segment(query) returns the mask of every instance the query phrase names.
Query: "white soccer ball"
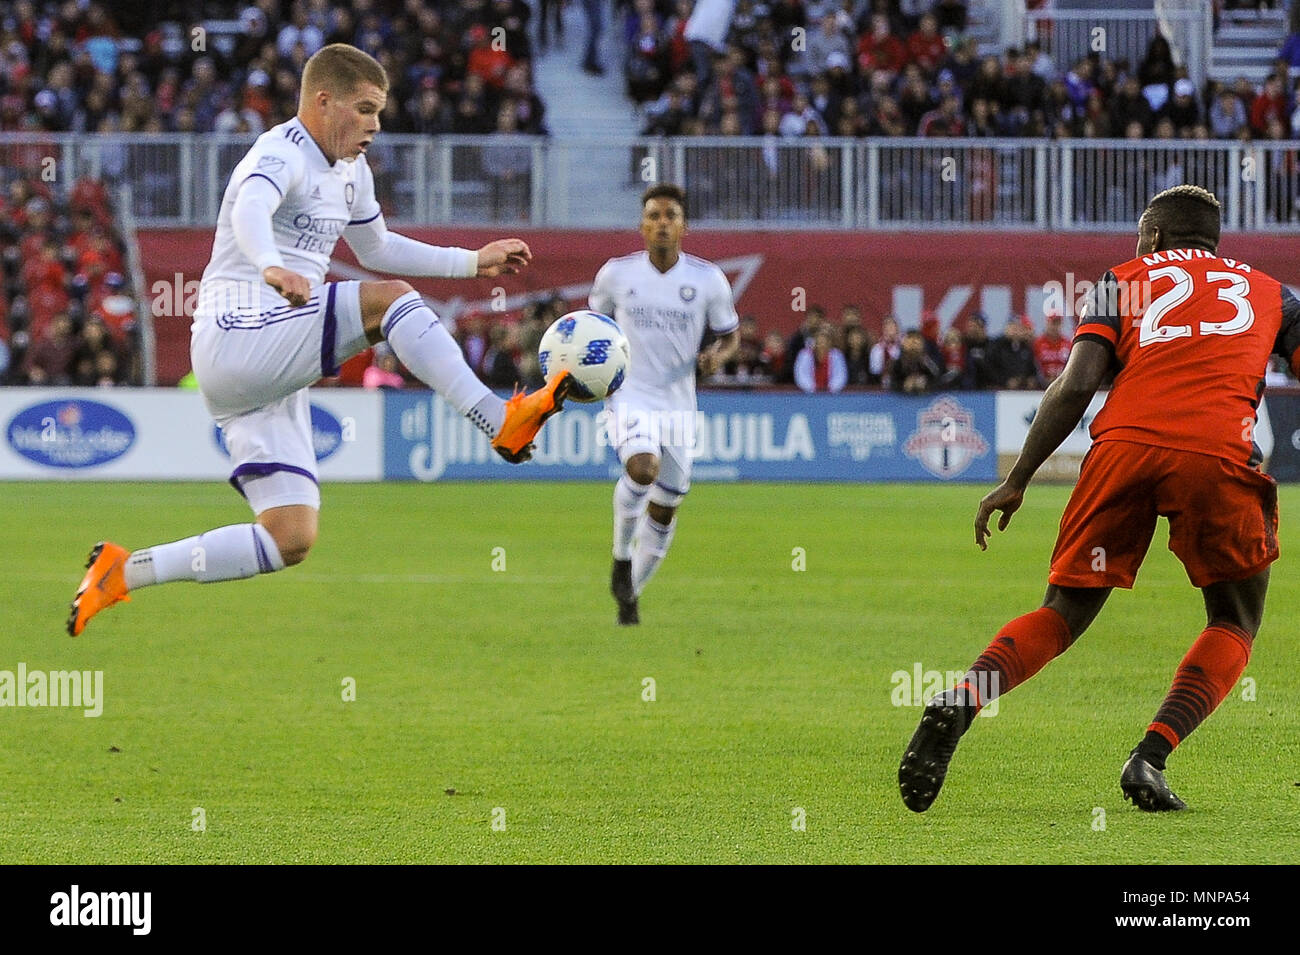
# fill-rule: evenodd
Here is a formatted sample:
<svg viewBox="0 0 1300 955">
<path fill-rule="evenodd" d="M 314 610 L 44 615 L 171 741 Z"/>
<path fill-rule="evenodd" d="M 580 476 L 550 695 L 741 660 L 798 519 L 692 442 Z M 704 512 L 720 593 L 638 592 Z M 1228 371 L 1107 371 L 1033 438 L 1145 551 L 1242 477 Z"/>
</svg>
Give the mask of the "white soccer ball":
<svg viewBox="0 0 1300 955">
<path fill-rule="evenodd" d="M 567 369 L 573 376 L 573 386 L 569 397 L 574 400 L 588 402 L 602 400 L 615 392 L 622 385 L 630 359 L 629 341 L 614 320 L 603 314 L 589 310 L 579 310 L 568 313 L 555 321 L 546 331 L 539 342 L 538 358 L 543 376 L 548 378 L 557 371 Z"/>
</svg>

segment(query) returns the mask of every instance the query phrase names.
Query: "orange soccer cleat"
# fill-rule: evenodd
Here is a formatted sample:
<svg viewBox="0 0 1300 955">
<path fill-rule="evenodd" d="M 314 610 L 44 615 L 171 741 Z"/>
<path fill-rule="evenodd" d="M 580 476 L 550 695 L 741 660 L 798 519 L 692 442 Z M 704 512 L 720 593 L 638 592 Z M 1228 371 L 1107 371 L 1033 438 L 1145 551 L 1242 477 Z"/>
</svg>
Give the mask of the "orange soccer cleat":
<svg viewBox="0 0 1300 955">
<path fill-rule="evenodd" d="M 87 563 L 87 571 L 73 600 L 67 626 L 68 633 L 73 637 L 81 634 L 90 618 L 102 610 L 118 602 L 130 600 L 125 580 L 124 569 L 129 553 L 125 548 L 111 542 L 100 542 L 91 550 Z"/>
<path fill-rule="evenodd" d="M 572 383 L 571 373 L 567 370 L 562 370 L 549 379 L 544 387 L 532 393 L 517 392 L 507 402 L 504 422 L 499 432 L 492 442 L 492 447 L 504 458 L 511 463 L 521 463 L 529 459 L 533 440 L 543 424 L 548 418 L 562 409 L 564 400 L 569 395 Z"/>
</svg>

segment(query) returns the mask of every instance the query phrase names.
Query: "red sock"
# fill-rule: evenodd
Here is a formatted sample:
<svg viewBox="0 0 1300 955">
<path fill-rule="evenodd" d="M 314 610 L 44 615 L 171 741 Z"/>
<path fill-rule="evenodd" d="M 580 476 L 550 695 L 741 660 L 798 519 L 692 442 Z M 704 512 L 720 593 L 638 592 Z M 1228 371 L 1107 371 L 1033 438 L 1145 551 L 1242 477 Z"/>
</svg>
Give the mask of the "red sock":
<svg viewBox="0 0 1300 955">
<path fill-rule="evenodd" d="M 979 708 L 1027 680 L 1072 644 L 1073 638 L 1063 617 L 1053 609 L 1044 607 L 1008 622 L 970 669 L 960 687 L 967 688 Z"/>
<path fill-rule="evenodd" d="M 1235 686 L 1249 659 L 1253 637 L 1231 624 L 1216 624 L 1206 628 L 1189 650 L 1177 669 L 1172 686 L 1147 731 L 1160 734 L 1174 748 L 1193 731 L 1222 701 Z"/>
</svg>

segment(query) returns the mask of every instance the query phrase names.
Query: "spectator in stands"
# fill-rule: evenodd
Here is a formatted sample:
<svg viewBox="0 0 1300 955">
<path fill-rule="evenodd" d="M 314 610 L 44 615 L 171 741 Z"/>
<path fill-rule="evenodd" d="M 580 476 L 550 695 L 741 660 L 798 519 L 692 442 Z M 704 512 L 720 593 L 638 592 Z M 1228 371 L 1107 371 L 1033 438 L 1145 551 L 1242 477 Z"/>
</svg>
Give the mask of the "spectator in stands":
<svg viewBox="0 0 1300 955">
<path fill-rule="evenodd" d="M 1180 78 L 1173 85 L 1174 96 L 1163 112 L 1162 118 L 1168 118 L 1180 136 L 1184 136 L 1200 123 L 1200 109 L 1196 99 L 1196 86 L 1190 79 Z"/>
<path fill-rule="evenodd" d="M 844 356 L 847 373 L 847 385 L 853 387 L 864 387 L 870 383 L 870 360 L 871 342 L 865 329 L 860 324 L 848 326 L 844 332 Z"/>
<path fill-rule="evenodd" d="M 859 73 L 863 76 L 869 76 L 882 71 L 889 80 L 902 69 L 907 60 L 907 51 L 903 42 L 892 32 L 888 16 L 883 13 L 874 13 L 871 17 L 871 30 L 862 34 L 857 43 L 856 57 Z"/>
<path fill-rule="evenodd" d="M 943 38 L 938 31 L 938 21 L 933 14 L 927 13 L 920 18 L 918 30 L 907 41 L 908 62 L 918 65 L 928 78 L 934 76 L 948 52 Z"/>
<path fill-rule="evenodd" d="M 467 363 L 472 368 L 481 370 L 483 358 L 487 348 L 487 342 L 484 331 L 484 316 L 478 312 L 470 312 L 457 322 L 455 338 L 460 342 Z"/>
<path fill-rule="evenodd" d="M 1149 42 L 1146 55 L 1138 71 L 1139 80 L 1153 112 L 1158 112 L 1163 108 L 1169 97 L 1171 87 L 1175 79 L 1176 70 L 1168 40 L 1158 32 Z"/>
<path fill-rule="evenodd" d="M 726 40 L 734 9 L 734 0 L 696 0 L 683 32 L 693 64 L 697 87 L 702 90 L 707 88 L 711 76 L 714 55 L 726 52 Z"/>
<path fill-rule="evenodd" d="M 834 54 L 839 54 L 845 63 L 849 62 L 854 52 L 847 30 L 849 24 L 848 17 L 841 11 L 834 11 L 829 9 L 809 31 L 803 51 L 789 66 L 790 73 L 814 76 L 828 69 L 829 58 Z"/>
<path fill-rule="evenodd" d="M 811 343 L 807 344 L 796 358 L 794 366 L 794 378 L 797 385 L 804 393 L 827 392 L 835 393 L 843 390 L 848 380 L 848 373 L 843 353 L 834 346 L 833 331 L 827 326 L 820 326 Z"/>
<path fill-rule="evenodd" d="M 516 335 L 519 355 L 518 362 L 519 377 L 522 385 L 529 390 L 541 386 L 544 382 L 537 354 L 539 342 L 548 325 L 545 319 L 547 314 L 545 302 L 535 301 L 525 305 Z"/>
<path fill-rule="evenodd" d="M 963 390 L 979 390 L 995 387 L 988 360 L 990 343 L 987 334 L 987 322 L 982 314 L 977 313 L 967 318 L 962 336 L 962 343 L 965 354 L 965 365 L 961 386 Z"/>
<path fill-rule="evenodd" d="M 372 363 L 363 371 L 362 388 L 373 390 L 396 390 L 404 387 L 405 381 L 399 369 L 399 362 L 389 346 L 381 342 L 373 348 Z"/>
<path fill-rule="evenodd" d="M 451 132 L 454 126 L 454 121 L 451 108 L 439 91 L 436 80 L 427 77 L 422 83 L 422 88 L 417 98 L 410 105 L 410 122 L 409 131 L 427 135 L 437 135 Z"/>
<path fill-rule="evenodd" d="M 291 7 L 290 21 L 281 28 L 277 36 L 276 43 L 277 51 L 281 57 L 289 57 L 295 47 L 300 45 L 305 53 L 309 57 L 325 45 L 325 37 L 320 27 L 311 22 L 307 5 L 301 0 L 295 0 Z"/>
<path fill-rule="evenodd" d="M 713 64 L 712 77 L 701 101 L 700 116 L 708 121 L 718 122 L 725 111 L 733 110 L 739 114 L 742 135 L 750 135 L 755 132 L 753 124 L 758 116 L 759 98 L 757 85 L 753 75 L 743 64 L 743 54 L 737 50 L 715 56 Z"/>
<path fill-rule="evenodd" d="M 1250 128 L 1256 136 L 1267 137 L 1270 123 L 1276 121 L 1288 124 L 1290 119 L 1285 92 L 1280 79 L 1274 75 L 1270 75 L 1265 82 L 1264 87 L 1254 99 L 1250 109 Z"/>
<path fill-rule="evenodd" d="M 792 376 L 787 367 L 787 360 L 786 343 L 778 332 L 772 331 L 767 334 L 764 340 L 763 348 L 759 356 L 759 368 L 761 372 L 769 381 L 776 382 L 789 381 Z"/>
<path fill-rule="evenodd" d="M 1010 390 L 1025 390 L 1039 387 L 1034 350 L 1032 346 L 1032 327 L 1027 319 L 1013 316 L 1008 322 L 1003 335 L 990 345 L 987 357 L 992 386 Z"/>
<path fill-rule="evenodd" d="M 960 33 L 966 30 L 968 18 L 967 5 L 963 0 L 937 0 L 932 11 L 940 31 L 946 32 L 950 31 Z"/>
<path fill-rule="evenodd" d="M 926 352 L 925 341 L 920 331 L 916 329 L 910 329 L 902 338 L 899 357 L 894 361 L 890 374 L 890 386 L 893 391 L 910 395 L 924 394 L 930 391 L 941 378 L 941 372 Z"/>
<path fill-rule="evenodd" d="M 493 118 L 498 114 L 491 111 L 491 100 L 482 77 L 476 74 L 468 74 L 465 78 L 460 98 L 456 106 L 453 121 L 453 131 L 462 134 L 485 134 L 493 131 L 496 125 Z"/>
<path fill-rule="evenodd" d="M 964 388 L 964 382 L 966 363 L 966 353 L 960 330 L 953 326 L 945 332 L 941 345 L 941 367 L 944 371 L 940 381 L 940 387 L 954 389 Z"/>
<path fill-rule="evenodd" d="M 78 344 L 73 334 L 72 322 L 66 313 L 59 313 L 52 318 L 26 352 L 22 371 L 27 384 L 38 386 L 45 385 L 65 385 L 69 383 Z"/>
<path fill-rule="evenodd" d="M 886 316 L 882 321 L 881 337 L 871 348 L 869 359 L 868 376 L 870 384 L 889 387 L 889 376 L 895 362 L 901 354 L 901 338 L 897 322 L 893 316 Z"/>
<path fill-rule="evenodd" d="M 1248 129 L 1246 107 L 1232 91 L 1226 89 L 1219 92 L 1209 110 L 1209 124 L 1212 135 L 1217 139 L 1233 139 L 1239 137 L 1243 129 Z"/>
<path fill-rule="evenodd" d="M 651 11 L 642 13 L 628 48 L 624 71 L 628 94 L 633 101 L 639 104 L 656 99 L 664 89 L 667 64 L 667 37 L 663 35 L 661 26 L 650 2 Z"/>
<path fill-rule="evenodd" d="M 1050 385 L 1063 371 L 1071 349 L 1071 341 L 1062 334 L 1063 319 L 1060 313 L 1053 312 L 1047 315 L 1045 332 L 1034 340 L 1033 348 L 1039 381 L 1043 386 Z"/>
<path fill-rule="evenodd" d="M 554 33 L 556 47 L 562 49 L 564 44 L 563 15 L 565 0 L 539 0 L 539 10 L 538 37 L 539 45 L 542 51 L 547 50 L 549 44 L 548 23 Z"/>
<path fill-rule="evenodd" d="M 515 359 L 514 325 L 499 323 L 493 325 L 489 333 L 487 349 L 483 356 L 481 367 L 481 378 L 489 387 L 499 390 L 510 390 L 518 384 L 520 375 Z"/>
</svg>

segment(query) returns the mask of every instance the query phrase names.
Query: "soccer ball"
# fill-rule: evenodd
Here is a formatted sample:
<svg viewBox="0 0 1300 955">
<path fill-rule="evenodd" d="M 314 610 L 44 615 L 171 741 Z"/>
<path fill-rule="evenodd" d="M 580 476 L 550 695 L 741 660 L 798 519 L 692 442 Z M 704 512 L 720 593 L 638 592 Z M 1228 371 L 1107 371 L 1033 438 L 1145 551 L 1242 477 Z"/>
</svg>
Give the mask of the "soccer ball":
<svg viewBox="0 0 1300 955">
<path fill-rule="evenodd" d="M 622 385 L 630 358 L 629 342 L 615 321 L 607 316 L 591 310 L 579 310 L 568 313 L 555 321 L 544 334 L 539 343 L 538 357 L 543 376 L 549 378 L 552 373 L 565 369 L 571 372 L 573 382 L 569 397 L 576 401 L 589 402 L 601 400 L 613 394 Z"/>
</svg>

